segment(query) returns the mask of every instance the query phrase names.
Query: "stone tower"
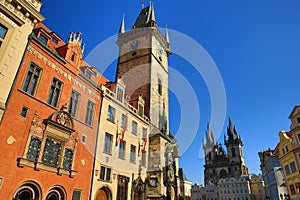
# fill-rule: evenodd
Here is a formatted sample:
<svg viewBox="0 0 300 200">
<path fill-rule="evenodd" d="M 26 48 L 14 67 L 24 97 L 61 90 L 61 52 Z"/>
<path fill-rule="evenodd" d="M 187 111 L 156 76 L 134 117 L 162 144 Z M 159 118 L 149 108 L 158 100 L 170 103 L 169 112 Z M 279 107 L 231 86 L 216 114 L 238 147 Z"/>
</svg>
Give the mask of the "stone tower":
<svg viewBox="0 0 300 200">
<path fill-rule="evenodd" d="M 124 17 L 119 32 L 117 43 L 119 47 L 119 56 L 117 68 L 116 79 L 123 77 L 122 78 L 126 86 L 126 94 L 131 100 L 132 105 L 138 108 L 139 112 L 143 113 L 151 119 L 152 125 L 160 130 L 168 130 L 168 57 L 170 54 L 170 44 L 167 30 L 164 36 L 157 27 L 153 5 L 147 7 L 142 9 L 130 31 L 125 31 Z M 137 102 L 140 95 L 145 100 L 144 105 L 141 105 Z"/>
<path fill-rule="evenodd" d="M 227 128 L 227 132 L 228 138 L 224 135 L 224 141 L 226 148 L 226 152 L 222 145 L 217 143 L 214 139 L 212 132 L 209 126 L 209 124 L 206 133 L 206 142 L 203 141 L 203 147 L 205 154 L 204 176 L 204 180 L 205 184 L 214 183 L 216 185 L 221 178 L 234 177 L 238 178 L 242 175 L 248 175 L 248 170 L 244 162 L 244 158 L 242 150 L 243 143 L 242 142 L 241 137 L 238 136 L 235 126 L 234 127 L 232 123 L 230 118 L 229 120 L 229 124 Z"/>
<path fill-rule="evenodd" d="M 239 176 L 244 175 L 248 174 L 248 170 L 246 166 L 245 167 L 244 157 L 242 149 L 243 144 L 242 140 L 240 136 L 238 136 L 236 129 L 233 125 L 230 118 L 229 119 L 229 124 L 227 128 L 227 134 L 228 138 L 227 140 L 225 136 L 224 139 L 224 143 L 225 143 L 229 159 L 229 175 L 233 177 L 241 177 Z"/>
</svg>

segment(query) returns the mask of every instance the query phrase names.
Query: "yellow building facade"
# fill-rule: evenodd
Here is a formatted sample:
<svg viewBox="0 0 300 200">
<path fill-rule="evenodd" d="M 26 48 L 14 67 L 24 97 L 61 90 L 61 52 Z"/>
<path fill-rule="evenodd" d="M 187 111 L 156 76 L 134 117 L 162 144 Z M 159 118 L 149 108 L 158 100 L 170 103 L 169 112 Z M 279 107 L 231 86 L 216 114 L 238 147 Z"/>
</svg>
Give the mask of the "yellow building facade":
<svg viewBox="0 0 300 200">
<path fill-rule="evenodd" d="M 28 37 L 36 23 L 44 20 L 44 17 L 39 13 L 42 3 L 38 0 L 1 0 L 0 3 L 0 121 L 1 121 L 12 85 L 17 72 L 26 47 L 28 41 Z"/>
<path fill-rule="evenodd" d="M 279 157 L 284 173 L 289 195 L 291 199 L 300 199 L 300 181 L 299 166 L 300 144 L 300 106 L 295 106 L 289 117 L 291 121 L 290 132 L 281 131 L 279 134 L 280 139 L 279 150 L 278 148 L 279 153 Z"/>
<path fill-rule="evenodd" d="M 131 194 L 135 199 L 145 199 L 145 181 L 147 168 L 149 120 L 144 114 L 129 104 L 124 95 L 125 93 L 125 87 L 123 82 L 120 78 L 117 83 L 109 83 L 101 86 L 103 97 L 101 107 L 100 121 L 97 142 L 97 148 L 95 158 L 95 162 L 92 191 L 92 199 L 131 199 Z M 134 188 L 134 183 L 138 184 L 138 180 L 142 184 L 142 188 Z M 142 106 L 144 102 L 142 98 L 137 99 Z M 138 190 L 143 194 L 140 194 L 134 189 Z M 144 197 L 141 198 L 137 195 L 141 195 Z"/>
</svg>

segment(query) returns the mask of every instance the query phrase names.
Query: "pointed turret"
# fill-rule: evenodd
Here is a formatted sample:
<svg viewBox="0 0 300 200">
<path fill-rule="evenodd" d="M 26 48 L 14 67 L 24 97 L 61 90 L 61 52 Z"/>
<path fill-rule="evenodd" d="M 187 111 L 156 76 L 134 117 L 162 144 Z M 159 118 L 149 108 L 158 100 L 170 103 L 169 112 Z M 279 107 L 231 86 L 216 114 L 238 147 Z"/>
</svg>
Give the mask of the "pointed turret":
<svg viewBox="0 0 300 200">
<path fill-rule="evenodd" d="M 153 5 L 150 1 L 150 5 L 148 7 L 144 8 L 143 8 L 135 22 L 132 28 L 132 29 L 144 27 L 155 27 L 156 25 L 155 13 L 154 10 Z"/>
<path fill-rule="evenodd" d="M 124 15 L 123 16 L 122 21 L 120 26 L 119 33 L 124 33 L 125 32 L 125 28 Z"/>
<path fill-rule="evenodd" d="M 170 44 L 170 42 L 168 30 L 167 26 L 166 25 L 165 34 L 165 39 L 168 44 L 169 46 Z"/>
<path fill-rule="evenodd" d="M 155 22 L 156 24 L 155 13 L 154 9 L 154 5 L 152 2 L 152 7 L 150 4 L 151 9 L 151 13 L 149 21 L 151 22 Z"/>
<path fill-rule="evenodd" d="M 230 117 L 229 120 L 229 124 L 227 128 L 228 141 L 229 140 L 234 140 L 238 138 L 237 132 L 235 128 L 235 126 L 233 126 L 231 119 Z"/>
</svg>

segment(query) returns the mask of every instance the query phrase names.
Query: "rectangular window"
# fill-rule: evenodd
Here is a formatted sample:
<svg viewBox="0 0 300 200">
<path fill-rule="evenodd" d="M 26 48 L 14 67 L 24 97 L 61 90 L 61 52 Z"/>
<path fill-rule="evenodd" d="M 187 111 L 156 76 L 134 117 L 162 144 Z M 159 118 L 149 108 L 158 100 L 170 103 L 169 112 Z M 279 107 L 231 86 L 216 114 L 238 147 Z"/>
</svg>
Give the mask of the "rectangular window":
<svg viewBox="0 0 300 200">
<path fill-rule="evenodd" d="M 132 145 L 131 144 L 130 153 L 130 162 L 135 163 L 136 161 L 136 146 Z"/>
<path fill-rule="evenodd" d="M 125 114 L 122 114 L 122 129 L 124 129 L 126 131 L 127 130 L 128 118 Z"/>
<path fill-rule="evenodd" d="M 295 195 L 296 193 L 294 186 L 295 185 L 289 185 L 290 190 L 292 195 Z"/>
<path fill-rule="evenodd" d="M 56 44 L 58 44 L 58 40 L 56 38 L 52 37 L 52 41 Z"/>
<path fill-rule="evenodd" d="M 59 158 L 61 154 L 61 143 L 58 142 L 52 139 L 47 138 L 46 140 L 46 144 L 45 145 L 42 159 L 42 163 L 46 165 L 48 165 L 54 167 L 58 167 L 59 162 Z"/>
<path fill-rule="evenodd" d="M 102 166 L 101 165 L 100 176 L 100 180 L 104 180 L 105 174 L 105 170 L 106 168 Z"/>
<path fill-rule="evenodd" d="M 122 88 L 118 87 L 117 92 L 117 99 L 118 101 L 123 102 L 124 90 Z"/>
<path fill-rule="evenodd" d="M 89 72 L 85 71 L 85 76 L 89 79 L 91 79 L 92 78 L 92 74 Z"/>
<path fill-rule="evenodd" d="M 47 45 L 48 41 L 47 37 L 41 34 L 40 34 L 38 38 L 39 38 L 41 42 Z"/>
<path fill-rule="evenodd" d="M 47 101 L 47 103 L 53 106 L 53 107 L 57 107 L 59 98 L 62 90 L 62 87 L 63 83 L 59 80 L 55 78 L 53 78 L 50 89 Z"/>
<path fill-rule="evenodd" d="M 21 110 L 20 115 L 25 118 L 29 115 L 28 114 L 29 108 L 28 108 L 24 106 L 23 106 Z"/>
<path fill-rule="evenodd" d="M 296 172 L 297 171 L 296 168 L 295 162 L 291 162 L 290 165 L 292 173 Z"/>
<path fill-rule="evenodd" d="M 109 168 L 107 168 L 103 166 L 101 166 L 100 175 L 100 180 L 105 181 L 110 181 L 111 179 L 111 169 Z"/>
<path fill-rule="evenodd" d="M 105 137 L 104 152 L 110 154 L 111 154 L 112 148 L 112 144 L 113 136 L 107 133 L 106 132 Z"/>
<path fill-rule="evenodd" d="M 290 174 L 290 169 L 288 164 L 287 166 L 286 164 L 285 169 L 287 175 Z"/>
<path fill-rule="evenodd" d="M 8 30 L 9 29 L 0 23 L 0 38 L 3 39 L 4 39 L 7 33 Z"/>
<path fill-rule="evenodd" d="M 26 157 L 29 160 L 33 162 L 37 162 L 39 156 L 41 145 L 41 141 L 39 139 L 35 138 L 31 138 L 31 139 L 28 150 Z"/>
<path fill-rule="evenodd" d="M 94 114 L 95 108 L 95 104 L 89 100 L 88 101 L 87 108 L 85 118 L 85 122 L 87 125 L 92 126 Z"/>
<path fill-rule="evenodd" d="M 77 113 L 79 103 L 80 97 L 80 93 L 76 92 L 78 91 L 72 90 L 69 104 L 69 112 L 72 117 L 75 117 Z"/>
<path fill-rule="evenodd" d="M 67 149 L 65 151 L 63 164 L 63 168 L 66 170 L 70 170 L 72 169 L 73 155 L 73 150 Z"/>
<path fill-rule="evenodd" d="M 115 118 L 115 108 L 114 108 L 110 106 L 108 107 L 108 111 L 107 120 L 108 120 L 112 122 L 114 122 Z"/>
<path fill-rule="evenodd" d="M 146 153 L 142 153 L 141 164 L 144 168 L 146 165 Z"/>
<path fill-rule="evenodd" d="M 111 178 L 111 169 L 109 168 L 107 168 L 106 173 L 106 181 L 110 181 L 111 180 L 110 176 Z"/>
<path fill-rule="evenodd" d="M 86 143 L 86 136 L 84 135 L 82 135 L 82 143 Z"/>
<path fill-rule="evenodd" d="M 134 121 L 132 121 L 132 134 L 137 135 L 137 123 Z"/>
<path fill-rule="evenodd" d="M 159 95 L 162 95 L 162 83 L 160 79 L 158 81 L 158 91 Z"/>
<path fill-rule="evenodd" d="M 119 149 L 119 158 L 124 159 L 125 159 L 125 149 L 126 143 L 124 140 L 121 144 L 120 142 Z"/>
<path fill-rule="evenodd" d="M 81 200 L 81 191 L 79 190 L 74 190 L 72 194 L 72 200 Z"/>
<path fill-rule="evenodd" d="M 286 152 L 290 151 L 289 150 L 287 145 L 285 148 L 286 148 Z"/>
<path fill-rule="evenodd" d="M 37 66 L 33 64 L 32 63 L 29 67 L 27 74 L 22 87 L 22 90 L 27 93 L 31 95 L 34 95 L 36 91 L 39 79 L 40 79 L 41 71 L 43 70 Z"/>
</svg>

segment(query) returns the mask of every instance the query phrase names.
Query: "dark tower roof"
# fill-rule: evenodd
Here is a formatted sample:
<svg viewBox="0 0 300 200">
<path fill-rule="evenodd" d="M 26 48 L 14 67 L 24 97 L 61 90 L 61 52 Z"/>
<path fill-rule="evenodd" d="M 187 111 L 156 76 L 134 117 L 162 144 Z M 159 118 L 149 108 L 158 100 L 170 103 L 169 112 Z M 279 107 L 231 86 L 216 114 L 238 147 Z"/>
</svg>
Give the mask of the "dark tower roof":
<svg viewBox="0 0 300 200">
<path fill-rule="evenodd" d="M 154 9 L 153 5 L 151 5 L 147 7 L 142 9 L 133 26 L 132 29 L 144 27 L 152 27 L 156 26 L 156 23 Z"/>
<path fill-rule="evenodd" d="M 229 140 L 234 140 L 238 138 L 238 136 L 235 126 L 234 127 L 230 118 L 229 119 L 229 124 L 227 128 L 228 141 Z"/>
</svg>

